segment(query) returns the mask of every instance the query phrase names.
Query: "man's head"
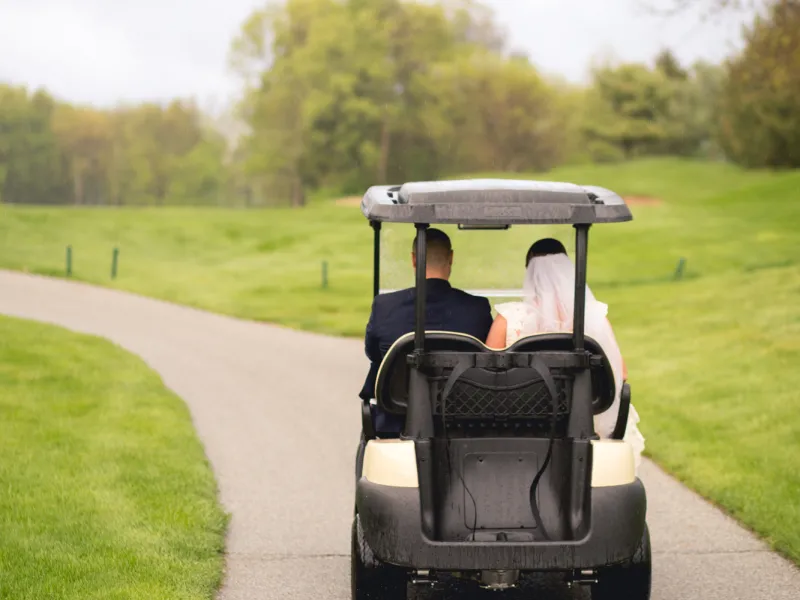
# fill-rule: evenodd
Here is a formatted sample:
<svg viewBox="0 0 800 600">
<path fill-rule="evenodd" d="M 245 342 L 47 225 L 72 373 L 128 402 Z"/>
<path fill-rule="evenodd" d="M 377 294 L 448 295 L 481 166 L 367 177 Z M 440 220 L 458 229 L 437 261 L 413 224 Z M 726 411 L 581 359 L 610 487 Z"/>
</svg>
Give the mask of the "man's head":
<svg viewBox="0 0 800 600">
<path fill-rule="evenodd" d="M 534 243 L 528 250 L 525 263 L 527 267 L 531 260 L 535 257 L 556 254 L 565 254 L 567 253 L 565 248 L 561 242 L 553 238 L 543 238 Z"/>
<path fill-rule="evenodd" d="M 426 269 L 428 278 L 438 278 L 448 280 L 451 273 L 453 258 L 453 254 L 450 237 L 440 229 L 428 228 L 426 234 Z M 417 237 L 415 236 L 412 247 L 412 264 L 415 269 L 417 264 L 416 255 L 416 249 Z"/>
</svg>

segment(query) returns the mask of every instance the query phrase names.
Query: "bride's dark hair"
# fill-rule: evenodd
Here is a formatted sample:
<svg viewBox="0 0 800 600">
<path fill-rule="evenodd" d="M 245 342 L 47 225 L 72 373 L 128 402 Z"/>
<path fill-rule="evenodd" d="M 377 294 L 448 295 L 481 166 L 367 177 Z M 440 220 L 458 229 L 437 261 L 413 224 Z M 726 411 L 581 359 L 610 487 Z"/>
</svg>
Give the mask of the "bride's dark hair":
<svg viewBox="0 0 800 600">
<path fill-rule="evenodd" d="M 533 257 L 557 254 L 565 254 L 567 253 L 565 248 L 561 242 L 553 238 L 544 238 L 535 242 L 529 249 L 526 256 L 526 268 Z"/>
</svg>

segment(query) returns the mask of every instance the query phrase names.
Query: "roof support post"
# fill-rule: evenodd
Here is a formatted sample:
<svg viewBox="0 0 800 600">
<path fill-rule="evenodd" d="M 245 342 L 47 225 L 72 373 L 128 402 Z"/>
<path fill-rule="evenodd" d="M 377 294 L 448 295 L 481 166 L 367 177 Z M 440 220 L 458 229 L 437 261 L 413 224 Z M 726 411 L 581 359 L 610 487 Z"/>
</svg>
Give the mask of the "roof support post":
<svg viewBox="0 0 800 600">
<path fill-rule="evenodd" d="M 589 224 L 574 224 L 576 231 L 575 291 L 574 298 L 573 335 L 573 343 L 575 352 L 584 350 L 585 328 L 586 288 L 588 260 L 588 240 Z"/>
<path fill-rule="evenodd" d="M 416 273 L 415 336 L 415 353 L 422 353 L 424 350 L 426 311 L 426 281 L 427 269 L 426 265 L 427 261 L 427 234 L 428 224 L 423 224 L 417 223 L 416 228 L 417 232 L 415 253 L 416 257 Z"/>
<path fill-rule="evenodd" d="M 370 221 L 374 233 L 373 238 L 373 297 L 375 297 L 379 294 L 380 286 L 380 249 L 381 231 L 382 223 L 379 221 Z"/>
<path fill-rule="evenodd" d="M 432 499 L 430 495 L 433 486 L 430 441 L 425 441 L 434 435 L 430 388 L 427 377 L 418 362 L 410 369 L 409 380 L 409 396 L 404 433 L 402 437 L 415 440 L 418 461 L 421 495 L 421 508 L 423 515 L 423 524 L 427 531 L 432 525 Z M 416 296 L 415 339 L 414 356 L 418 358 L 425 352 L 426 306 L 426 285 L 427 273 L 426 264 L 427 234 L 428 224 L 416 224 L 417 233 L 415 250 L 416 264 Z"/>
</svg>

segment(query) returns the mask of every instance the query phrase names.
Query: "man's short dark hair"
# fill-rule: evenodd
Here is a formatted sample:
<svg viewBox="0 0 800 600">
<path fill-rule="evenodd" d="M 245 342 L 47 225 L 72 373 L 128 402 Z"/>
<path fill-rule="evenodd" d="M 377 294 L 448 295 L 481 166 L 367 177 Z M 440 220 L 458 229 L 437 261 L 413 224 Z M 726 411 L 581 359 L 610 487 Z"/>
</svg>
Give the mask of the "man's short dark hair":
<svg viewBox="0 0 800 600">
<path fill-rule="evenodd" d="M 435 228 L 428 228 L 426 234 L 427 248 L 435 247 L 440 248 L 448 252 L 452 250 L 452 245 L 449 236 L 444 232 Z M 418 237 L 418 233 L 414 238 L 412 245 L 412 252 L 416 253 L 416 246 Z"/>
<path fill-rule="evenodd" d="M 535 242 L 529 249 L 526 256 L 526 268 L 531 259 L 537 256 L 542 256 L 556 254 L 567 254 L 566 250 L 563 244 L 559 241 L 553 238 L 544 238 Z"/>
</svg>

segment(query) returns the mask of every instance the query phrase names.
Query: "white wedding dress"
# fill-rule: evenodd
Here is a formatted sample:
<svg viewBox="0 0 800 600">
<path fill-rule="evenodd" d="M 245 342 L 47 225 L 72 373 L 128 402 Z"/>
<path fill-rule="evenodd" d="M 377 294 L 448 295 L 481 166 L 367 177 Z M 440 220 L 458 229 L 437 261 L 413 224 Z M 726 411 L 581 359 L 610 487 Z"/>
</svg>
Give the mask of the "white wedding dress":
<svg viewBox="0 0 800 600">
<path fill-rule="evenodd" d="M 497 304 L 494 309 L 507 320 L 506 346 L 509 346 L 521 338 L 541 333 L 572 332 L 574 288 L 574 267 L 570 259 L 563 253 L 532 258 L 527 268 L 524 286 L 525 301 Z M 597 301 L 587 286 L 586 297 L 585 335 L 598 343 L 603 349 L 611 364 L 616 384 L 614 402 L 608 410 L 594 417 L 595 431 L 602 438 L 609 438 L 614 430 L 619 410 L 621 385 L 623 381 L 623 359 L 607 316 L 607 305 Z M 645 440 L 638 428 L 639 416 L 632 404 L 629 413 L 626 433 L 624 438 L 633 448 L 637 473 L 640 464 Z"/>
</svg>

